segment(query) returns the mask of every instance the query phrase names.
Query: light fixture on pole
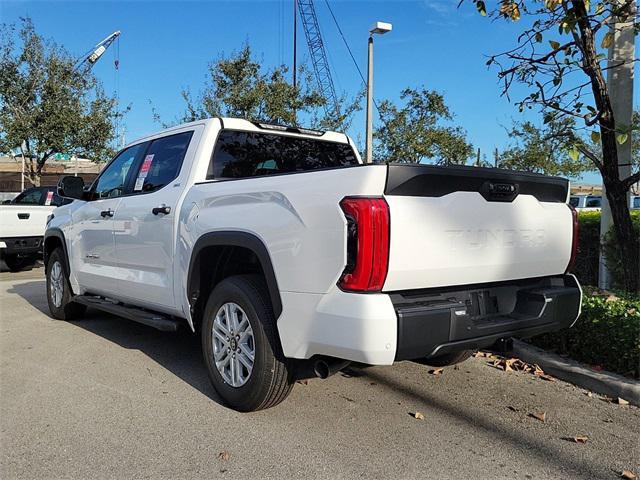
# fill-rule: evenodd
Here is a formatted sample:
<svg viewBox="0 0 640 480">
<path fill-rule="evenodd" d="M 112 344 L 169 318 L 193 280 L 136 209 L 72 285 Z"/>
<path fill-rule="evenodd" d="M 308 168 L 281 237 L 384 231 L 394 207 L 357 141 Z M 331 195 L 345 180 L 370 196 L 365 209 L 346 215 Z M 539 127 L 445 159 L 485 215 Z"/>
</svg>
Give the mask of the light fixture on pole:
<svg viewBox="0 0 640 480">
<path fill-rule="evenodd" d="M 392 24 L 383 22 L 375 22 L 369 30 L 368 49 L 368 66 L 367 89 L 366 131 L 366 163 L 372 163 L 372 138 L 373 134 L 372 130 L 373 126 L 373 119 L 372 115 L 373 111 L 373 35 L 376 34 L 382 35 L 392 30 Z"/>
</svg>

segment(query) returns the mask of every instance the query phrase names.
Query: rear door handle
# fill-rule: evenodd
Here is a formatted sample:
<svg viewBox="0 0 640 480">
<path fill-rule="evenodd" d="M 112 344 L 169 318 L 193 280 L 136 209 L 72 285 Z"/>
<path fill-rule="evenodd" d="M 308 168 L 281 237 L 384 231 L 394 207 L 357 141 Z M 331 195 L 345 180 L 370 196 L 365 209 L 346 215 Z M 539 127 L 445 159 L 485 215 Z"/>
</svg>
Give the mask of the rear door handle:
<svg viewBox="0 0 640 480">
<path fill-rule="evenodd" d="M 29 213 L 18 213 L 17 215 L 19 219 L 24 220 L 31 218 Z"/>
<path fill-rule="evenodd" d="M 112 211 L 114 210 L 108 209 L 100 212 L 100 214 L 103 218 L 112 217 L 113 217 L 114 213 L 116 212 Z"/>
<path fill-rule="evenodd" d="M 162 205 L 152 208 L 152 212 L 154 215 L 165 214 L 165 215 L 170 213 L 172 208 L 163 204 Z"/>
</svg>

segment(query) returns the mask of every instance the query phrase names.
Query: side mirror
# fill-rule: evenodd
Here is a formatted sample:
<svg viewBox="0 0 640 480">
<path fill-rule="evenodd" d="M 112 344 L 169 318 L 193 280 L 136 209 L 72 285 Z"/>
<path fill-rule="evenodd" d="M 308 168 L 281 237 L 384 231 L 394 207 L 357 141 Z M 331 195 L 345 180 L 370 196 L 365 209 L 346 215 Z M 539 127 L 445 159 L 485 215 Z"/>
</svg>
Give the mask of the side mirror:
<svg viewBox="0 0 640 480">
<path fill-rule="evenodd" d="M 70 176 L 63 176 L 59 181 L 57 185 L 57 194 L 62 197 L 66 198 L 77 199 L 84 199 L 84 181 L 82 177 Z"/>
</svg>

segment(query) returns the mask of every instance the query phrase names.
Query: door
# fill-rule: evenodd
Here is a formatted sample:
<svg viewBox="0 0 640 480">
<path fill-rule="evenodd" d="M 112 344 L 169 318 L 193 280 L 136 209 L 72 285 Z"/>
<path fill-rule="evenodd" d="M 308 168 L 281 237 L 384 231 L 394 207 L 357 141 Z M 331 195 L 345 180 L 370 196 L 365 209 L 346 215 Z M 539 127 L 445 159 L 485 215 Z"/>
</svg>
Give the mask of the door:
<svg viewBox="0 0 640 480">
<path fill-rule="evenodd" d="M 73 212 L 73 228 L 69 237 L 72 268 L 80 285 L 88 292 L 108 296 L 113 296 L 118 293 L 118 285 L 116 281 L 117 263 L 113 233 L 113 218 L 120 204 L 122 196 L 126 194 L 133 167 L 137 158 L 142 155 L 146 144 L 138 144 L 122 151 L 102 172 L 92 186 L 89 196 L 90 200 L 85 202 Z"/>
<path fill-rule="evenodd" d="M 173 272 L 175 233 L 174 229 L 177 220 L 179 199 L 184 192 L 188 167 L 183 165 L 194 132 L 192 130 L 152 140 L 144 155 L 137 164 L 132 180 L 133 189 L 130 195 L 123 197 L 114 217 L 114 234 L 118 263 L 118 276 L 122 299 L 129 299 L 142 306 L 171 311 L 175 305 L 173 289 Z"/>
</svg>

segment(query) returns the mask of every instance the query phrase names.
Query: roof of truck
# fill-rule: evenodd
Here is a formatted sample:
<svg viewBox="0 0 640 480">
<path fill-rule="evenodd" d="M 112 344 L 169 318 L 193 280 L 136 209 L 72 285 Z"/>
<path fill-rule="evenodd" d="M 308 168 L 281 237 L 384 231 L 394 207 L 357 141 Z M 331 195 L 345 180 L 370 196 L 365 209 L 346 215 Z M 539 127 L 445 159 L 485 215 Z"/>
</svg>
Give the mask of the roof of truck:
<svg viewBox="0 0 640 480">
<path fill-rule="evenodd" d="M 300 136 L 321 140 L 343 143 L 349 143 L 355 147 L 355 146 L 348 136 L 344 133 L 332 131 L 322 131 L 300 127 L 296 127 L 265 123 L 267 122 L 253 122 L 245 119 L 226 117 L 214 117 L 176 125 L 147 135 L 128 143 L 127 146 L 136 144 L 151 138 L 169 133 L 173 131 L 180 130 L 193 126 L 201 125 L 208 126 L 213 123 L 225 129 L 248 131 Z"/>
</svg>

